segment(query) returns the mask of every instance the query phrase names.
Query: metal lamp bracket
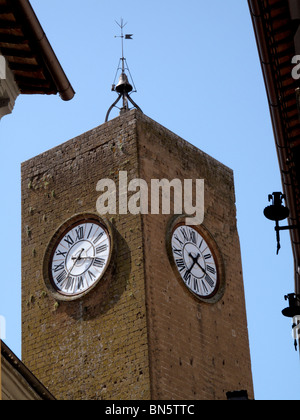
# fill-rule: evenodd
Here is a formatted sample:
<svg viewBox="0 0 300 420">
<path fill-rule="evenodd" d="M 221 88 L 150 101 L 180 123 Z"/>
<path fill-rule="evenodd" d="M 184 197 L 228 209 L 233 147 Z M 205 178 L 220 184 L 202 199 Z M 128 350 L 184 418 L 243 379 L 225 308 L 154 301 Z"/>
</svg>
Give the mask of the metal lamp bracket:
<svg viewBox="0 0 300 420">
<path fill-rule="evenodd" d="M 280 231 L 293 230 L 298 229 L 298 225 L 280 226 L 279 227 L 279 222 L 276 222 L 275 231 L 276 231 L 277 243 L 277 255 L 278 255 L 281 248 L 280 239 Z"/>
<path fill-rule="evenodd" d="M 268 220 L 275 221 L 275 227 L 277 243 L 277 256 L 281 248 L 280 239 L 280 231 L 293 230 L 298 228 L 298 225 L 280 226 L 279 222 L 284 220 L 288 218 L 290 213 L 290 210 L 282 204 L 286 197 L 285 195 L 279 192 L 276 192 L 269 196 L 269 202 L 272 202 L 272 204 L 264 209 L 264 215 Z"/>
</svg>

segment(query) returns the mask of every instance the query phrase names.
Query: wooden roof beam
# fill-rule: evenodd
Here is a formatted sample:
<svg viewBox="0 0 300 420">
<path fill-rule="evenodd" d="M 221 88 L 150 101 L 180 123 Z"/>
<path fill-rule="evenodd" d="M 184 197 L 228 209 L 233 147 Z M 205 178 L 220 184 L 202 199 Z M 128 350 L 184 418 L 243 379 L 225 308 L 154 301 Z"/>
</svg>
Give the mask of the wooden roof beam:
<svg viewBox="0 0 300 420">
<path fill-rule="evenodd" d="M 28 40 L 26 37 L 18 35 L 4 33 L 0 33 L 0 43 L 18 44 L 22 44 L 28 42 Z"/>
<path fill-rule="evenodd" d="M 37 55 L 31 51 L 29 51 L 13 48 L 6 48 L 0 47 L 0 51 L 3 56 L 8 57 L 30 58 L 35 58 Z"/>
</svg>

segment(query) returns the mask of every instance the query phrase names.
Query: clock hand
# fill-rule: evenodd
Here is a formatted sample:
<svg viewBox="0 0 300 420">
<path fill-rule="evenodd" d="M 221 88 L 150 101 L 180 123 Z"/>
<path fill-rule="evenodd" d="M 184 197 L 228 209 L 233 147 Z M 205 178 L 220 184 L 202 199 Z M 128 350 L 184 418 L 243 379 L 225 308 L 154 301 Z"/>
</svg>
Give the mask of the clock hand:
<svg viewBox="0 0 300 420">
<path fill-rule="evenodd" d="M 186 273 L 188 273 L 189 274 L 192 270 L 194 268 L 195 262 L 193 262 L 193 263 L 189 270 L 188 269 Z"/>
<path fill-rule="evenodd" d="M 79 260 L 83 259 L 96 258 L 96 256 L 92 257 L 87 256 L 85 257 L 81 257 L 81 253 L 80 256 Z M 92 244 L 87 250 L 82 249 L 84 250 L 81 251 L 85 251 L 87 254 L 89 250 L 93 248 L 94 248 Z M 70 258 L 73 260 L 74 260 L 77 258 L 75 257 Z"/>
<path fill-rule="evenodd" d="M 207 274 L 206 270 L 198 263 L 198 260 L 196 263 L 199 267 L 204 273 L 205 274 Z"/>
<path fill-rule="evenodd" d="M 90 259 L 94 259 L 97 257 L 95 256 L 87 256 L 85 257 L 81 257 L 77 260 L 80 261 L 78 260 Z M 76 260 L 76 257 L 73 257 L 70 259 L 75 260 Z"/>
<path fill-rule="evenodd" d="M 81 255 L 84 250 L 85 249 L 82 249 L 79 255 L 75 259 L 75 261 L 72 267 L 69 271 L 64 281 L 63 280 L 62 286 L 64 286 L 68 281 L 72 271 L 73 271 L 74 268 L 76 264 L 79 260 L 81 257 Z M 74 259 L 73 257 L 72 260 Z"/>
<path fill-rule="evenodd" d="M 92 248 L 94 248 L 92 244 L 86 251 L 86 253 Z"/>
<path fill-rule="evenodd" d="M 194 256 L 190 253 L 189 252 L 189 257 L 191 257 L 194 263 L 194 265 L 193 266 L 197 264 L 200 269 L 205 273 L 203 274 L 207 274 L 206 270 L 198 263 L 198 260 L 200 256 L 200 255 L 199 253 L 196 257 L 192 257 Z"/>
<path fill-rule="evenodd" d="M 191 257 L 193 261 L 193 263 L 189 270 L 187 271 L 188 275 L 192 270 L 196 264 L 198 259 L 200 256 L 200 254 L 198 254 L 198 256 L 196 258 L 194 257 L 193 256 L 190 252 L 189 255 L 189 257 Z"/>
<path fill-rule="evenodd" d="M 201 256 L 200 255 L 199 253 L 195 258 L 192 253 L 189 253 L 189 257 L 193 259 L 194 260 L 199 260 L 197 259 Z"/>
<path fill-rule="evenodd" d="M 71 273 L 73 270 L 77 262 L 81 259 L 81 255 L 84 250 L 85 249 L 82 249 L 78 257 L 73 257 L 72 260 L 75 259 L 75 261 L 72 267 L 69 271 L 68 275 L 67 275 L 66 279 L 68 279 L 71 274 Z"/>
</svg>

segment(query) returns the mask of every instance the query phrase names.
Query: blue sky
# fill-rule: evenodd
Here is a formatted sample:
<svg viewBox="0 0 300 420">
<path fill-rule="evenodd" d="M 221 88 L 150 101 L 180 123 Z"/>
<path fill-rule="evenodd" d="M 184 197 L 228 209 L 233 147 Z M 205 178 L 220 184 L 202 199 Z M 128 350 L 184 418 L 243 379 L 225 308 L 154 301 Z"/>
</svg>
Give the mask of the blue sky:
<svg viewBox="0 0 300 420">
<path fill-rule="evenodd" d="M 133 41 L 126 41 L 125 54 L 138 92 L 132 97 L 147 115 L 234 170 L 235 176 L 239 233 L 241 244 L 253 375 L 256 399 L 300 399 L 299 355 L 294 351 L 290 320 L 283 317 L 280 311 L 287 306 L 283 296 L 294 291 L 293 262 L 289 233 L 282 232 L 282 250 L 277 257 L 274 226 L 263 217 L 263 210 L 267 203 L 268 194 L 282 189 L 268 105 L 247 0 L 186 0 L 143 0 L 111 1 L 87 0 L 83 4 L 82 0 L 30 0 L 36 13 L 65 71 L 77 93 L 73 102 L 63 102 L 59 97 L 19 96 L 13 115 L 2 118 L 0 125 L 0 136 L 2 159 L 0 168 L 2 201 L 0 209 L 2 237 L 0 315 L 5 316 L 7 324 L 7 343 L 20 358 L 21 353 L 21 215 L 20 166 L 22 162 L 103 123 L 108 109 L 117 96 L 110 91 L 120 56 L 120 41 L 113 36 L 120 34 L 115 21 L 122 17 L 128 22 L 126 32 L 134 34 Z"/>
</svg>

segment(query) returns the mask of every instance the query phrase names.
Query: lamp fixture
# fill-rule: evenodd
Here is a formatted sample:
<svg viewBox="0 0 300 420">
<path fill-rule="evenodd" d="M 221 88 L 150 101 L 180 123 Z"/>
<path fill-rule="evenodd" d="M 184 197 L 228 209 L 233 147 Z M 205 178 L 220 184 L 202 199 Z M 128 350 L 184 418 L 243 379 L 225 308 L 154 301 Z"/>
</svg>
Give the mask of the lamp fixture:
<svg viewBox="0 0 300 420">
<path fill-rule="evenodd" d="M 294 293 L 290 294 L 288 294 L 285 298 L 286 302 L 288 299 L 289 303 L 289 307 L 285 308 L 282 312 L 282 314 L 286 317 L 290 318 L 294 318 L 296 316 L 300 316 L 300 295 L 298 295 Z"/>
<path fill-rule="evenodd" d="M 300 317 L 300 295 L 298 295 L 294 293 L 285 296 L 285 300 L 289 302 L 289 306 L 282 311 L 282 313 L 285 317 L 292 318 L 293 320 L 292 331 L 293 329 L 294 345 L 295 349 L 297 352 L 298 345 L 300 326 L 299 327 Z"/>
<path fill-rule="evenodd" d="M 290 214 L 290 210 L 283 205 L 283 200 L 286 200 L 286 196 L 280 192 L 275 192 L 269 196 L 269 202 L 272 202 L 272 204 L 264 209 L 264 215 L 268 220 L 275 221 L 276 225 L 275 227 L 277 242 L 277 256 L 281 248 L 280 241 L 280 231 L 297 229 L 298 227 L 297 225 L 279 226 L 279 222 L 284 220 L 288 218 Z"/>
</svg>

